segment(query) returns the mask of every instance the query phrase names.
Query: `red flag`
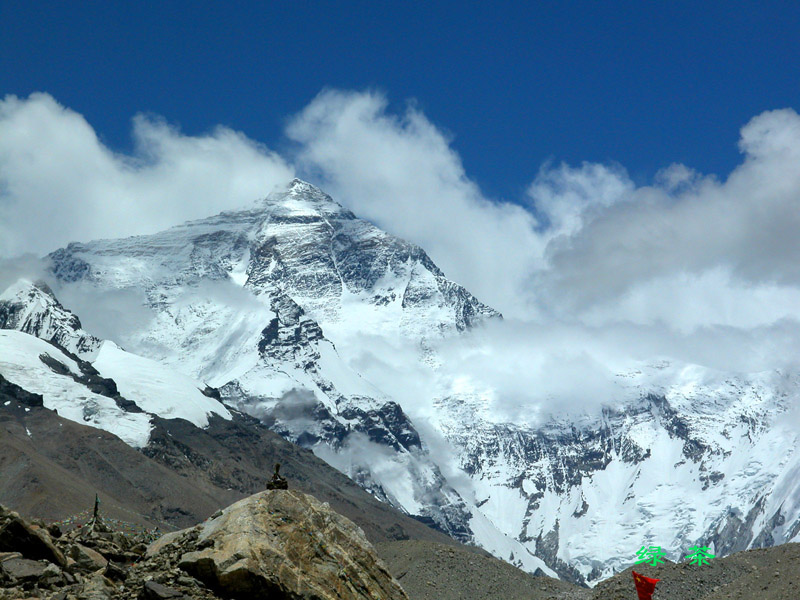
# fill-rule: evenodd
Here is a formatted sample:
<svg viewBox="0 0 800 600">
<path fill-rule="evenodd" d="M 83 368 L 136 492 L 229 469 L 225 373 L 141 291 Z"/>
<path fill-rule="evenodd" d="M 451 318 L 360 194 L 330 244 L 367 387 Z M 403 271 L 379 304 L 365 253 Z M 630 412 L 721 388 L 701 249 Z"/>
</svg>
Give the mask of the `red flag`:
<svg viewBox="0 0 800 600">
<path fill-rule="evenodd" d="M 634 571 L 631 572 L 633 576 L 639 600 L 652 600 L 652 593 L 654 592 L 656 583 L 661 580 L 646 577 Z"/>
</svg>

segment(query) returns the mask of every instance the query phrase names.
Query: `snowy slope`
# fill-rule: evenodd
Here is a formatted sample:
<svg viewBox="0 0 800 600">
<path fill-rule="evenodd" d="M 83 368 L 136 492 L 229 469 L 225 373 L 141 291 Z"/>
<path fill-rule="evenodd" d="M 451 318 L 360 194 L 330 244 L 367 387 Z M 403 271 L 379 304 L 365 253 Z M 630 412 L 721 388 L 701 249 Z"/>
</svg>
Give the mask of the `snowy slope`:
<svg viewBox="0 0 800 600">
<path fill-rule="evenodd" d="M 796 404 L 800 390 L 797 378 L 774 372 L 733 376 L 690 365 L 660 363 L 655 367 L 643 363 L 619 376 L 620 393 L 615 400 L 626 399 L 622 409 L 607 409 L 582 423 L 552 422 L 536 429 L 492 421 L 471 410 L 465 420 L 465 398 L 451 397 L 439 401 L 439 426 L 458 451 L 462 467 L 471 474 L 474 493 L 482 514 L 501 531 L 522 541 L 564 576 L 594 582 L 630 565 L 641 545 L 660 545 L 672 560 L 682 559 L 688 548 L 702 541 L 721 555 L 744 549 L 787 542 L 800 532 L 797 501 L 800 496 L 800 458 L 797 428 L 783 424 L 790 405 Z"/>
<path fill-rule="evenodd" d="M 120 393 L 128 399 L 133 401 L 146 412 L 156 414 L 164 418 L 184 418 L 199 427 L 206 427 L 208 423 L 208 415 L 214 413 L 228 420 L 232 418 L 230 412 L 217 400 L 202 393 L 199 382 L 155 361 L 126 352 L 110 341 L 104 341 L 96 358 L 92 364 L 103 376 L 114 380 Z"/>
<path fill-rule="evenodd" d="M 781 426 L 799 394 L 797 377 L 779 373 L 725 374 L 691 365 L 655 361 L 621 366 L 606 409 L 571 422 L 508 417 L 493 409 L 500 393 L 468 374 L 444 368 L 439 343 L 500 315 L 444 276 L 423 251 L 359 219 L 312 185 L 295 180 L 285 191 L 271 195 L 248 210 L 224 213 L 149 236 L 73 244 L 52 254 L 53 272 L 63 286 L 76 282 L 99 291 L 142 290 L 153 317 L 147 326 L 116 341 L 129 350 L 219 387 L 226 401 L 258 417 L 286 438 L 311 448 L 374 495 L 428 521 L 460 539 L 474 541 L 501 557 L 534 572 L 545 563 L 564 578 L 592 583 L 632 562 L 640 545 L 660 545 L 675 559 L 693 543 L 711 544 L 719 554 L 783 542 L 800 536 L 800 487 L 796 429 Z"/>
<path fill-rule="evenodd" d="M 29 334 L 10 330 L 0 330 L 0 374 L 9 381 L 29 391 L 43 396 L 44 407 L 57 411 L 64 418 L 111 432 L 133 447 L 142 447 L 147 444 L 151 427 L 151 418 L 148 414 L 127 412 L 119 407 L 112 398 L 90 392 L 84 383 L 75 380 L 83 375 L 77 363 L 52 345 Z M 42 357 L 51 359 L 46 363 Z"/>
</svg>

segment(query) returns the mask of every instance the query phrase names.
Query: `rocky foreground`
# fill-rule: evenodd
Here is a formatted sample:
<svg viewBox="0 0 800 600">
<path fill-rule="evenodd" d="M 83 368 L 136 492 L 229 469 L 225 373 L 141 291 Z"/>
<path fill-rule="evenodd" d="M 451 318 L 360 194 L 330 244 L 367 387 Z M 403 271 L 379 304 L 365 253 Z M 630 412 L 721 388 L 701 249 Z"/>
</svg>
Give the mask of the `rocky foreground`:
<svg viewBox="0 0 800 600">
<path fill-rule="evenodd" d="M 0 507 L 0 600 L 205 600 L 269 598 L 273 600 L 481 600 L 492 598 L 511 600 L 634 600 L 636 596 L 629 568 L 590 590 L 547 577 L 533 577 L 474 548 L 453 546 L 422 540 L 382 542 L 373 547 L 358 526 L 330 509 L 329 505 L 299 491 L 270 490 L 244 498 L 194 527 L 166 534 L 150 544 L 146 535 L 127 537 L 104 526 L 102 520 L 62 534 L 56 527 L 30 524 L 14 512 Z M 700 567 L 686 563 L 636 567 L 640 573 L 660 579 L 653 600 L 795 600 L 800 597 L 800 544 L 786 544 L 778 547 L 741 552 Z"/>
<path fill-rule="evenodd" d="M 259 493 L 239 501 L 194 527 L 165 535 L 149 546 L 106 529 L 100 524 L 63 534 L 27 523 L 18 514 L 2 508 L 0 519 L 0 595 L 3 600 L 39 599 L 78 600 L 133 600 L 251 598 L 338 600 L 408 600 L 405 593 L 375 553 L 360 528 L 314 498 L 297 491 L 272 490 Z"/>
</svg>

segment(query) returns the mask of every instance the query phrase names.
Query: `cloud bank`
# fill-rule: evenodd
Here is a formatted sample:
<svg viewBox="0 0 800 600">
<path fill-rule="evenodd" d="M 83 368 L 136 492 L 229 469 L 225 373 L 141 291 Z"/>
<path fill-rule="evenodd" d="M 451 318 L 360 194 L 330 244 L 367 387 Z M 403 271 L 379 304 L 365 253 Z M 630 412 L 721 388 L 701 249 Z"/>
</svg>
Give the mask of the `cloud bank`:
<svg viewBox="0 0 800 600">
<path fill-rule="evenodd" d="M 636 186 L 621 165 L 585 163 L 580 165 L 549 163 L 530 175 L 526 193 L 512 202 L 487 197 L 465 169 L 447 134 L 412 104 L 397 113 L 382 93 L 325 90 L 289 120 L 285 134 L 294 145 L 283 157 L 237 132 L 220 127 L 203 136 L 187 136 L 155 117 L 133 118 L 134 153 L 122 156 L 107 149 L 84 118 L 42 93 L 22 99 L 11 96 L 0 102 L 0 254 L 45 253 L 70 241 L 145 233 L 252 202 L 297 173 L 317 184 L 361 217 L 424 248 L 447 275 L 509 318 L 479 333 L 461 350 L 443 346 L 454 382 L 465 373 L 499 392 L 497 410 L 514 418 L 517 407 L 534 405 L 532 399 L 561 398 L 583 408 L 614 393 L 609 383 L 619 365 L 660 355 L 724 370 L 749 372 L 793 365 L 800 338 L 800 116 L 790 108 L 758 114 L 740 130 L 741 164 L 725 178 L 698 173 L 685 164 L 666 165 L 650 185 Z M 354 353 L 353 364 L 378 378 L 402 372 L 402 361 L 381 366 L 382 356 Z"/>
<path fill-rule="evenodd" d="M 290 122 L 287 133 L 298 145 L 297 159 L 301 169 L 320 178 L 324 188 L 360 215 L 392 233 L 421 245 L 451 279 L 465 286 L 485 302 L 498 306 L 507 305 L 510 300 L 524 311 L 525 299 L 520 297 L 524 280 L 536 268 L 543 251 L 542 238 L 535 233 L 536 221 L 531 212 L 518 205 L 491 201 L 482 195 L 479 188 L 465 173 L 460 159 L 450 146 L 448 138 L 412 105 L 401 116 L 388 113 L 386 97 L 375 93 L 324 91 Z"/>
<path fill-rule="evenodd" d="M 46 253 L 70 242 L 151 233 L 190 219 L 205 217 L 224 209 L 246 205 L 292 177 L 293 170 L 281 157 L 235 131 L 220 126 L 202 137 L 186 136 L 157 118 L 138 115 L 133 120 L 132 134 L 135 150 L 132 155 L 115 154 L 102 143 L 93 129 L 82 116 L 60 105 L 50 95 L 39 93 L 24 99 L 9 95 L 0 102 L 0 256 L 9 256 L 25 252 Z"/>
<path fill-rule="evenodd" d="M 755 327 L 800 317 L 800 235 L 800 116 L 790 109 L 762 113 L 741 129 L 742 164 L 723 181 L 696 173 L 685 165 L 668 165 L 650 186 L 635 186 L 622 166 L 585 163 L 579 166 L 544 164 L 530 184 L 525 201 L 516 204 L 487 198 L 466 174 L 446 135 L 412 105 L 402 115 L 389 113 L 385 96 L 374 93 L 325 91 L 291 121 L 287 134 L 298 143 L 297 163 L 300 169 L 321 179 L 323 186 L 360 214 L 388 230 L 423 246 L 449 277 L 464 285 L 481 299 L 515 318 L 576 320 L 594 325 L 626 320 L 641 324 L 665 323 L 685 332 L 703 326 Z"/>
</svg>

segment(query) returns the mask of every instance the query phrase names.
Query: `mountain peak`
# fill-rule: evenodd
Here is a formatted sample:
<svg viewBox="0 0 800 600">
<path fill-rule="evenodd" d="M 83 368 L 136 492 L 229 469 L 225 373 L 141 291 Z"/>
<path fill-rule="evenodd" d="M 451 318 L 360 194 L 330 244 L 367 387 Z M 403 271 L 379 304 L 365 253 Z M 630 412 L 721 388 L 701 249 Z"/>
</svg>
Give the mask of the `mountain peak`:
<svg viewBox="0 0 800 600">
<path fill-rule="evenodd" d="M 49 297 L 45 300 L 48 303 L 56 303 L 54 294 L 50 287 L 42 280 L 32 281 L 26 278 L 20 278 L 0 294 L 0 301 L 7 301 L 18 300 L 28 297 L 35 297 L 40 298 L 43 296 Z"/>
<path fill-rule="evenodd" d="M 298 178 L 294 178 L 289 184 L 287 188 L 291 193 L 311 193 L 324 194 L 321 189 L 308 182 L 305 181 Z"/>
<path fill-rule="evenodd" d="M 42 281 L 33 281 L 21 278 L 0 294 L 0 329 L 15 329 L 55 343 L 84 358 L 94 356 L 100 345 L 100 340 L 84 331 L 78 317 L 61 305 L 48 285 Z"/>
<path fill-rule="evenodd" d="M 270 207 L 279 217 L 288 217 L 297 218 L 317 216 L 321 217 L 335 216 L 349 218 L 356 218 L 352 213 L 319 188 L 308 182 L 295 178 L 285 187 L 272 192 L 263 201 L 264 205 Z"/>
</svg>

